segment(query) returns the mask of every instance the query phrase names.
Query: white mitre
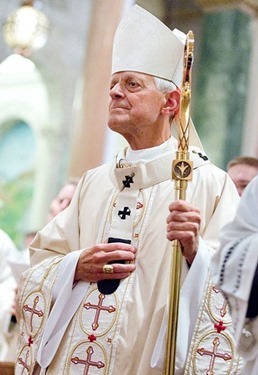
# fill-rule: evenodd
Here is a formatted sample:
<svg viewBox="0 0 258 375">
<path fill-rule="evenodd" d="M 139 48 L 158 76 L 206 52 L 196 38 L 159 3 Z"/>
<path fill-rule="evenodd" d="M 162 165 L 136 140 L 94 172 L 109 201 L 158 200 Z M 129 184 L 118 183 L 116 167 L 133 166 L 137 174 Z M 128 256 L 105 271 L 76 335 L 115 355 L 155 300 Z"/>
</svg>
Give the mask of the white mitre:
<svg viewBox="0 0 258 375">
<path fill-rule="evenodd" d="M 184 43 L 166 26 L 157 18 L 136 4 L 130 10 L 123 18 L 117 28 L 114 40 L 113 49 L 112 74 L 116 72 L 127 71 L 133 71 L 145 73 L 171 81 L 176 85 L 181 87 L 182 81 L 183 58 L 184 48 Z"/>
<path fill-rule="evenodd" d="M 135 4 L 121 20 L 116 31 L 113 44 L 112 69 L 112 74 L 124 71 L 133 71 L 147 74 L 161 78 L 173 82 L 177 87 L 182 88 L 183 70 L 184 47 L 186 39 L 186 35 L 177 29 L 171 30 L 158 19 L 146 10 Z M 203 148 L 191 119 L 190 124 L 190 145 Z M 177 126 L 172 126 L 172 131 L 175 132 Z"/>
</svg>

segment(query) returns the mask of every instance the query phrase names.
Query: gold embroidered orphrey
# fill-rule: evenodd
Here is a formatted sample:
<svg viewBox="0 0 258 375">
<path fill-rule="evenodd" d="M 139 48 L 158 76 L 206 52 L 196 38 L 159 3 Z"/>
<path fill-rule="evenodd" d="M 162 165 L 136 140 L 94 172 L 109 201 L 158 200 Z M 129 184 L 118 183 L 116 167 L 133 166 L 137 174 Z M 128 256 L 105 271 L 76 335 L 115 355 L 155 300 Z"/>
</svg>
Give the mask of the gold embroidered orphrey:
<svg viewBox="0 0 258 375">
<path fill-rule="evenodd" d="M 187 362 L 185 373 L 184 375 L 210 374 L 227 375 L 231 374 L 240 375 L 243 363 L 241 358 L 236 351 L 234 337 L 232 321 L 228 311 L 228 306 L 226 301 L 222 294 L 217 287 L 212 284 L 209 276 L 207 283 L 205 294 L 195 328 L 190 348 L 191 348 Z"/>
<path fill-rule="evenodd" d="M 27 285 L 33 275 L 36 275 L 36 280 L 42 280 L 40 284 L 33 291 L 33 287 L 27 291 L 25 287 L 20 297 L 22 300 L 21 304 L 22 306 L 22 318 L 20 324 L 20 336 L 18 342 L 18 352 L 16 364 L 15 374 L 31 374 L 36 362 L 36 353 L 32 350 L 37 342 L 38 344 L 42 334 L 42 329 L 50 308 L 50 299 L 46 299 L 45 296 L 46 292 L 52 291 L 56 275 L 54 271 L 51 276 L 51 270 L 54 270 L 62 258 L 56 257 L 57 259 L 45 262 L 46 266 L 44 274 L 41 274 L 38 267 L 29 272 L 26 273 L 26 279 L 24 281 L 25 286 Z"/>
</svg>

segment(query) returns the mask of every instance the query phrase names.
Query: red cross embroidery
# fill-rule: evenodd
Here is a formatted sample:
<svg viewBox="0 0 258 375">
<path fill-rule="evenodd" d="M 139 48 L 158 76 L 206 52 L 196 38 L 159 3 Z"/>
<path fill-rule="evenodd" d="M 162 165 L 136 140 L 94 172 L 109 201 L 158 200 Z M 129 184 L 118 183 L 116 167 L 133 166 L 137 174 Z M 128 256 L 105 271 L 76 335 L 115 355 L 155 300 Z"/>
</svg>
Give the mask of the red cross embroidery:
<svg viewBox="0 0 258 375">
<path fill-rule="evenodd" d="M 197 352 L 199 354 L 202 356 L 207 355 L 211 357 L 209 368 L 206 372 L 206 375 L 213 375 L 214 373 L 214 367 L 216 358 L 221 358 L 225 361 L 232 359 L 232 356 L 230 354 L 226 353 L 218 353 L 217 351 L 219 344 L 220 346 L 220 341 L 218 337 L 215 337 L 214 341 L 213 339 L 213 351 L 210 351 L 203 348 L 198 349 Z"/>
<path fill-rule="evenodd" d="M 226 327 L 226 326 L 223 325 L 223 321 L 219 321 L 219 323 L 214 324 L 214 328 L 216 329 L 218 333 L 220 333 L 227 328 Z"/>
<path fill-rule="evenodd" d="M 89 342 L 94 342 L 96 340 L 96 336 L 92 334 L 88 336 L 88 339 L 91 341 Z"/>
<path fill-rule="evenodd" d="M 92 303 L 88 302 L 82 306 L 87 310 L 92 309 L 96 309 L 96 312 L 93 324 L 92 325 L 92 329 L 96 331 L 99 326 L 99 324 L 98 322 L 101 310 L 102 311 L 107 311 L 108 313 L 112 313 L 117 310 L 115 308 L 115 307 L 111 305 L 109 306 L 103 306 L 102 303 L 105 298 L 105 296 L 104 294 L 100 294 L 98 298 L 99 298 L 99 302 L 98 305 L 90 304 Z"/>
<path fill-rule="evenodd" d="M 223 305 L 222 306 L 219 310 L 220 311 L 220 315 L 222 318 L 226 315 L 227 311 L 227 301 L 224 301 Z M 213 290 L 216 294 L 221 292 L 220 291 L 216 286 L 215 286 L 212 287 Z"/>
<path fill-rule="evenodd" d="M 28 374 L 29 372 L 30 368 L 29 370 L 28 359 L 29 355 L 29 351 L 28 349 L 25 356 L 25 360 L 23 361 L 22 357 L 19 357 L 17 361 L 18 363 L 19 364 L 23 366 L 23 368 L 21 374 L 22 375 L 26 369 Z"/>
<path fill-rule="evenodd" d="M 79 357 L 75 357 L 70 360 L 76 365 L 78 364 L 82 364 L 85 366 L 84 369 L 83 375 L 88 375 L 88 372 L 91 366 L 97 367 L 99 369 L 104 367 L 105 366 L 103 362 L 99 361 L 97 362 L 91 361 L 92 354 L 94 353 L 93 347 L 89 346 L 86 351 L 87 357 L 86 355 L 86 359 L 80 359 Z"/>
<path fill-rule="evenodd" d="M 137 202 L 136 209 L 140 209 L 144 206 L 143 205 L 141 202 Z"/>
<path fill-rule="evenodd" d="M 43 315 L 43 311 L 41 310 L 37 310 L 36 307 L 39 301 L 39 296 L 36 296 L 34 300 L 33 306 L 31 307 L 27 305 L 24 305 L 23 308 L 24 311 L 29 312 L 31 313 L 30 322 L 30 329 L 32 332 L 33 328 L 33 316 L 36 315 L 39 317 L 42 317 Z"/>
<path fill-rule="evenodd" d="M 28 340 L 28 346 L 31 346 L 33 343 L 32 337 L 30 336 Z"/>
<path fill-rule="evenodd" d="M 224 301 L 223 305 L 220 310 L 220 314 L 222 318 L 226 315 L 227 311 L 227 303 L 228 302 Z"/>
</svg>

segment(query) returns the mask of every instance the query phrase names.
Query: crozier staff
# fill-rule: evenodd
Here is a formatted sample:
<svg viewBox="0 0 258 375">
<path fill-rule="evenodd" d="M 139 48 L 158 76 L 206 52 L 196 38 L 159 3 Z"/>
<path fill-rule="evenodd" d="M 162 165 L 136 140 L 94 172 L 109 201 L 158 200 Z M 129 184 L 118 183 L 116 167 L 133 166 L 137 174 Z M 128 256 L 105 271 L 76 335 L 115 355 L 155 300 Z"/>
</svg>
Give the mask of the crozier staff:
<svg viewBox="0 0 258 375">
<path fill-rule="evenodd" d="M 178 149 L 176 153 L 176 158 L 173 162 L 172 177 L 175 181 L 175 198 L 185 200 L 188 182 L 192 179 L 192 161 L 189 160 L 189 147 L 190 113 L 191 91 L 191 83 L 192 67 L 194 55 L 194 36 L 192 31 L 188 31 L 184 48 L 183 70 L 183 74 L 179 112 L 178 137 Z M 166 363 L 166 375 L 174 375 L 175 371 L 176 348 L 177 334 L 177 327 L 179 306 L 180 290 L 180 285 L 182 262 L 181 246 L 179 241 L 175 240 L 173 244 L 172 261 L 170 275 L 169 313 L 168 318 L 167 340 Z"/>
<path fill-rule="evenodd" d="M 42 230 L 38 233 L 30 248 L 32 268 L 24 275 L 19 292 L 20 326 L 20 344 L 17 357 L 16 373 L 21 374 L 25 366 L 32 372 L 41 370 L 40 374 L 73 374 L 90 373 L 116 375 L 155 375 L 163 373 L 165 367 L 163 327 L 166 323 L 171 253 L 171 241 L 175 239 L 180 242 L 184 258 L 182 272 L 176 358 L 176 374 L 182 374 L 189 367 L 197 366 L 200 373 L 210 368 L 206 356 L 199 355 L 196 341 L 205 347 L 212 345 L 214 331 L 221 339 L 221 350 L 228 350 L 227 343 L 214 327 L 215 310 L 212 317 L 205 307 L 211 292 L 207 277 L 211 254 L 218 246 L 218 232 L 221 226 L 233 216 L 238 199 L 233 183 L 224 172 L 213 165 L 202 150 L 192 124 L 189 152 L 194 163 L 195 173 L 188 189 L 188 201 L 173 200 L 173 186 L 171 182 L 171 167 L 177 148 L 177 140 L 171 134 L 171 122 L 178 113 L 182 78 L 182 66 L 185 35 L 176 29 L 172 31 L 156 18 L 139 6 L 134 6 L 121 21 L 116 31 L 113 48 L 112 71 L 110 83 L 109 128 L 123 135 L 129 145 L 119 152 L 111 163 L 86 172 L 79 183 L 69 207 L 58 215 Z M 233 370 L 239 363 L 235 351 L 231 350 L 231 359 L 225 363 L 214 361 L 214 369 L 231 366 Z M 229 314 L 225 318 L 227 337 L 231 335 Z M 204 325 L 194 326 L 197 320 Z"/>
</svg>

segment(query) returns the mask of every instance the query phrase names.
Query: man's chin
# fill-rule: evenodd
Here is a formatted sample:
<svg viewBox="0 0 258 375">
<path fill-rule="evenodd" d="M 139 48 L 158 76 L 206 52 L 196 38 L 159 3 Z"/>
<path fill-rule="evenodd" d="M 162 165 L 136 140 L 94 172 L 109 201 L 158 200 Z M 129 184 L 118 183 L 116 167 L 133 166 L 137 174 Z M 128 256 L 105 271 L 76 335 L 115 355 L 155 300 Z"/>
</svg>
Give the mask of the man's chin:
<svg viewBox="0 0 258 375">
<path fill-rule="evenodd" d="M 121 127 L 113 125 L 112 126 L 108 126 L 110 130 L 119 134 L 123 134 L 121 132 Z"/>
<path fill-rule="evenodd" d="M 124 126 L 124 118 L 123 116 L 119 117 L 116 116 L 115 118 L 111 116 L 110 115 L 108 122 L 108 126 L 111 130 L 119 132 L 119 129 Z"/>
</svg>

